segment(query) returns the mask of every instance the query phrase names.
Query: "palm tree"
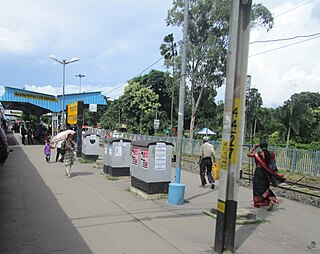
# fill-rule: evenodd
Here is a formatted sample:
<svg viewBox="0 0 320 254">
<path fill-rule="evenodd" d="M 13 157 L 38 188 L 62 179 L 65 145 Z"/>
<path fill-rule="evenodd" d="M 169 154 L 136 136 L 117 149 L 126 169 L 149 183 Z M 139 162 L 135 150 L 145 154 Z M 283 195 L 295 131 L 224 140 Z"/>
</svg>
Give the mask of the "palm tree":
<svg viewBox="0 0 320 254">
<path fill-rule="evenodd" d="M 165 63 L 167 66 L 168 67 L 172 65 L 172 77 L 173 77 L 172 81 L 172 85 L 171 90 L 172 88 L 172 95 L 171 93 L 172 98 L 171 105 L 171 116 L 170 125 L 170 132 L 171 132 L 173 125 L 173 117 L 174 97 L 174 87 L 175 89 L 174 83 L 175 65 L 174 63 L 175 59 L 174 59 L 177 54 L 176 45 L 176 43 L 174 41 L 174 37 L 172 33 L 164 37 L 164 43 L 161 44 L 160 48 L 160 52 L 163 57 L 164 55 L 165 61 L 166 59 Z"/>
</svg>

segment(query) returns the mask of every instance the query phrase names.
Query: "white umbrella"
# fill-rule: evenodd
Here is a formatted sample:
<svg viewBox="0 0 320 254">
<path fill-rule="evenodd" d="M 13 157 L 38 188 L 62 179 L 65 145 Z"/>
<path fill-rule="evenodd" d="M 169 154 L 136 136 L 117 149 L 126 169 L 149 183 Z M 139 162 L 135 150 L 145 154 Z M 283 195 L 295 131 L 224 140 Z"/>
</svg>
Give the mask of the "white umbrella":
<svg viewBox="0 0 320 254">
<path fill-rule="evenodd" d="M 204 128 L 200 130 L 197 132 L 195 133 L 197 134 L 212 135 L 213 135 L 217 134 L 208 128 L 204 127 Z"/>
<path fill-rule="evenodd" d="M 69 134 L 73 134 L 72 135 L 76 133 L 74 130 L 66 130 L 64 131 L 63 131 L 59 133 L 55 136 L 53 137 L 51 141 L 52 143 L 56 143 L 65 139 L 66 139 Z"/>
</svg>

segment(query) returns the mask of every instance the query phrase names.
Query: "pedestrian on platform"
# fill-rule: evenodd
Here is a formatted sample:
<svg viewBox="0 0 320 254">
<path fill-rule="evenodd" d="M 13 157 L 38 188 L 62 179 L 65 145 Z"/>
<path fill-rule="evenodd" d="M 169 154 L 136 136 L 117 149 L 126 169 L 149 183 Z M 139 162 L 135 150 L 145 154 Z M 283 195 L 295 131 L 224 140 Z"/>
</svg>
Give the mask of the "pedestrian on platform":
<svg viewBox="0 0 320 254">
<path fill-rule="evenodd" d="M 33 146 L 32 134 L 32 130 L 30 126 L 29 126 L 27 130 L 27 133 L 28 145 L 32 144 Z"/>
<path fill-rule="evenodd" d="M 73 165 L 75 160 L 75 156 L 74 151 L 75 153 L 76 146 L 75 142 L 73 140 L 73 135 L 69 133 L 65 141 L 63 142 L 61 146 L 61 150 L 63 150 L 64 154 L 64 159 L 66 175 L 66 178 L 69 179 L 71 178 L 71 168 Z"/>
<path fill-rule="evenodd" d="M 257 207 L 264 206 L 268 206 L 268 211 L 272 210 L 275 204 L 278 204 L 278 200 L 275 195 L 270 188 L 270 181 L 273 186 L 276 186 L 281 183 L 285 181 L 285 179 L 282 174 L 279 174 L 275 171 L 278 171 L 270 168 L 273 163 L 275 164 L 275 153 L 268 150 L 268 141 L 261 141 L 260 144 L 254 145 L 252 149 L 248 152 L 247 156 L 255 159 L 256 168 L 254 173 L 253 182 L 253 196 L 254 206 Z M 258 152 L 254 152 L 257 147 L 260 147 L 261 151 Z"/>
<path fill-rule="evenodd" d="M 47 163 L 50 163 L 51 151 L 51 149 L 50 140 L 46 140 L 45 143 L 44 151 L 45 157 Z"/>
<path fill-rule="evenodd" d="M 22 125 L 21 129 L 22 143 L 24 146 L 25 144 L 25 136 L 27 133 L 27 132 L 24 126 Z"/>
<path fill-rule="evenodd" d="M 0 165 L 3 165 L 5 162 L 8 156 L 8 150 L 7 152 L 8 146 L 8 144 L 7 137 L 4 130 L 3 130 L 1 126 L 0 129 Z"/>
<path fill-rule="evenodd" d="M 208 180 L 211 185 L 211 189 L 214 189 L 215 187 L 214 183 L 215 181 L 212 174 L 212 163 L 215 162 L 215 153 L 213 145 L 208 142 L 209 139 L 208 136 L 204 136 L 206 137 L 203 137 L 203 143 L 200 148 L 200 156 L 199 160 L 200 168 L 200 173 L 201 185 L 204 187 L 207 183 L 206 179 L 205 178 L 205 174 L 207 174 L 207 176 Z"/>
<path fill-rule="evenodd" d="M 56 144 L 57 149 L 56 158 L 56 162 L 63 162 L 63 157 L 65 156 L 61 153 L 61 149 L 63 141 L 62 139 L 61 141 L 57 142 L 57 146 Z"/>
</svg>

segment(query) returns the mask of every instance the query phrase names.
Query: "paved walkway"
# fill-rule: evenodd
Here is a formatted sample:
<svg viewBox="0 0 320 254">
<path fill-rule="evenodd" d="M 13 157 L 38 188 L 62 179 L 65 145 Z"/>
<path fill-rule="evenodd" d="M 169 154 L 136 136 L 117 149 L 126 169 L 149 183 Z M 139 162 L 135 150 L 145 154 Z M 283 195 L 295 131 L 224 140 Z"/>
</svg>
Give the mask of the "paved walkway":
<svg viewBox="0 0 320 254">
<path fill-rule="evenodd" d="M 142 254 L 211 253 L 214 240 L 215 220 L 202 213 L 216 206 L 218 189 L 199 188 L 199 178 L 196 174 L 183 171 L 181 181 L 186 184 L 185 199 L 190 202 L 180 206 L 168 205 L 166 199 L 153 201 L 144 199 L 129 192 L 130 182 L 129 177 L 123 177 L 116 181 L 107 180 L 100 169 L 94 168 L 92 164 L 81 164 L 77 161 L 73 169 L 74 177 L 70 180 L 65 180 L 63 163 L 46 164 L 42 145 L 21 146 L 21 141 L 17 138 L 18 144 L 12 146 L 13 151 L 4 166 L 0 168 L 0 253 L 49 253 Z M 238 207 L 251 209 L 259 216 L 269 221 L 263 224 L 236 226 L 236 245 L 237 253 L 246 254 L 320 253 L 320 209 L 281 198 L 280 203 L 273 212 L 267 212 L 265 208 L 255 209 L 251 208 L 251 189 L 240 187 Z M 313 250 L 307 249 L 311 241 L 317 241 L 317 249 Z M 57 152 L 53 150 L 53 158 Z M 174 168 L 171 175 L 174 176 Z"/>
</svg>

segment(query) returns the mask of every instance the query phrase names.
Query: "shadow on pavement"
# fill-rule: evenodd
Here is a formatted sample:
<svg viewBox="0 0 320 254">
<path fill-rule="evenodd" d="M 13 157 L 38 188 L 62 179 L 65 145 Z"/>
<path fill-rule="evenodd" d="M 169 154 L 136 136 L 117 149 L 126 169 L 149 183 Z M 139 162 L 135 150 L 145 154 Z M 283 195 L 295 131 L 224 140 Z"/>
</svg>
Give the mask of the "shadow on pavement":
<svg viewBox="0 0 320 254">
<path fill-rule="evenodd" d="M 53 252 L 66 253 L 93 253 L 89 248 L 68 217 L 58 203 L 55 197 L 39 175 L 36 169 L 19 146 L 15 146 L 5 165 L 0 168 L 0 247 L 1 253 L 49 253 Z"/>
</svg>

